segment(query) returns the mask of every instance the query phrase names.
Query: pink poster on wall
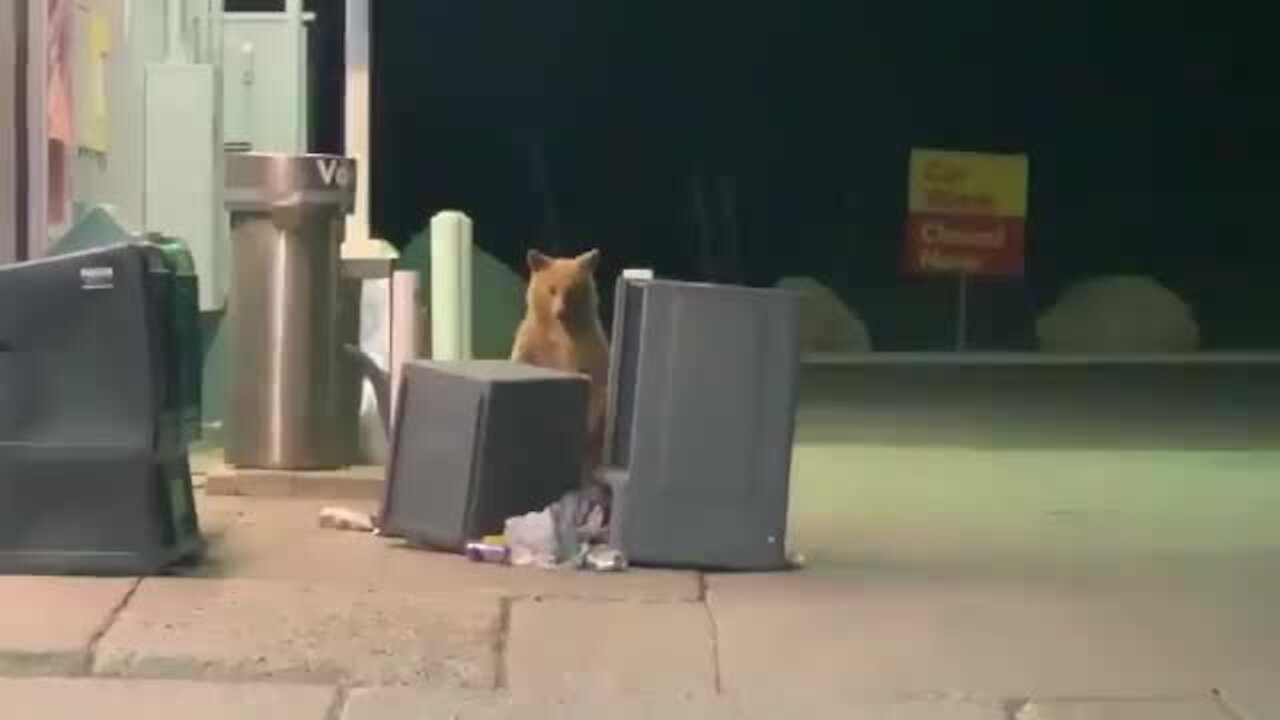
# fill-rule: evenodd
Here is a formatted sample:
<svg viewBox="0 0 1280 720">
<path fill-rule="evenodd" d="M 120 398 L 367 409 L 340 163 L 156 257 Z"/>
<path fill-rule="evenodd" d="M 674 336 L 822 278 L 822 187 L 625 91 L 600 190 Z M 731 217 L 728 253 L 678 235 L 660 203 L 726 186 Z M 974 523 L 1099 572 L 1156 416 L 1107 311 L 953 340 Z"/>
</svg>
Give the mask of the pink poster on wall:
<svg viewBox="0 0 1280 720">
<path fill-rule="evenodd" d="M 49 146 L 48 151 L 48 220 L 50 225 L 59 225 L 65 221 L 70 202 L 70 156 L 74 140 L 72 104 L 73 98 L 71 58 L 71 41 L 72 15 L 74 0 L 46 0 L 47 18 L 47 129 Z"/>
</svg>

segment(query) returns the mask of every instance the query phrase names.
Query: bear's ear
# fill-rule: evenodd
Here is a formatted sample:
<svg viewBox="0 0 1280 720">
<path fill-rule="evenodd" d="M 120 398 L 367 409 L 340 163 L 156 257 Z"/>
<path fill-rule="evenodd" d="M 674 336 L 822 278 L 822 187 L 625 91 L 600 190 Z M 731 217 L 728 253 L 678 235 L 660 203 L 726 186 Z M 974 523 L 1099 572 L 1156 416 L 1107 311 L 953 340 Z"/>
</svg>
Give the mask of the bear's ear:
<svg viewBox="0 0 1280 720">
<path fill-rule="evenodd" d="M 598 266 L 601 252 L 597 249 L 593 249 L 580 255 L 575 259 L 579 265 L 583 267 L 590 272 L 594 272 Z"/>
<path fill-rule="evenodd" d="M 536 249 L 530 249 L 527 253 L 527 264 L 529 269 L 533 272 L 537 272 L 543 269 L 550 264 L 550 258 Z"/>
</svg>

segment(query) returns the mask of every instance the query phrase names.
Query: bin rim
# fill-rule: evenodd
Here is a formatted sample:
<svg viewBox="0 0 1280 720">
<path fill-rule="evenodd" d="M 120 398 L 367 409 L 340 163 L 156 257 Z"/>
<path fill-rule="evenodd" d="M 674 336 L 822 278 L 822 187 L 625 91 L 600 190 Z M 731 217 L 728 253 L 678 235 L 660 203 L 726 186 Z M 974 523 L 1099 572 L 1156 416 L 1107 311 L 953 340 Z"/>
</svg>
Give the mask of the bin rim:
<svg viewBox="0 0 1280 720">
<path fill-rule="evenodd" d="M 345 214 L 353 211 L 357 184 L 357 161 L 353 158 L 336 155 L 309 153 L 227 152 L 226 159 L 223 205 L 229 211 L 266 211 L 282 205 L 333 206 Z"/>
</svg>

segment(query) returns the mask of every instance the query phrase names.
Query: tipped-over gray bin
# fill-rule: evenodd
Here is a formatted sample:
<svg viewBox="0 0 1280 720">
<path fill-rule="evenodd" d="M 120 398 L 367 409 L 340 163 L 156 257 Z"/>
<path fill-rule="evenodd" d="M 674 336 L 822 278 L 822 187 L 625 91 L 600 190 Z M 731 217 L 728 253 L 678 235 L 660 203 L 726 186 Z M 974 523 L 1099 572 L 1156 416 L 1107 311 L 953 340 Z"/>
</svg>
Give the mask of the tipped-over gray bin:
<svg viewBox="0 0 1280 720">
<path fill-rule="evenodd" d="M 188 466 L 181 368 L 195 349 L 181 344 L 175 304 L 175 275 L 160 248 L 143 245 L 123 245 L 0 267 L 0 573 L 126 575 L 150 575 L 202 550 Z"/>
<path fill-rule="evenodd" d="M 588 379 L 584 376 L 504 361 L 477 360 L 473 361 L 416 361 L 404 367 L 381 519 L 383 534 L 442 549 L 461 550 L 465 543 L 502 530 L 507 518 L 543 508 L 580 483 L 585 446 Z"/>
<path fill-rule="evenodd" d="M 785 535 L 799 362 L 798 295 L 784 291 L 669 281 L 620 279 L 616 289 L 606 454 L 609 477 L 614 486 L 611 541 L 636 564 L 717 569 L 760 570 L 779 569 L 786 565 Z"/>
</svg>

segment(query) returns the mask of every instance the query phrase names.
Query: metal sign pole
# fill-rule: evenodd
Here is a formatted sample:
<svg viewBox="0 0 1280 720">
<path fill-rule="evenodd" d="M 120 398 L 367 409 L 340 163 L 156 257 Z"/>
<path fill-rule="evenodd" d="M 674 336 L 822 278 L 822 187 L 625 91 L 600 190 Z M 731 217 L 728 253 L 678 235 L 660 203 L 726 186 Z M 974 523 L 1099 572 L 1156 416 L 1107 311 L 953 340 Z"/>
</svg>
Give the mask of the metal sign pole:
<svg viewBox="0 0 1280 720">
<path fill-rule="evenodd" d="M 958 279 L 958 287 L 956 329 L 956 351 L 962 351 L 966 350 L 967 336 L 968 290 L 969 274 L 959 274 Z"/>
</svg>

